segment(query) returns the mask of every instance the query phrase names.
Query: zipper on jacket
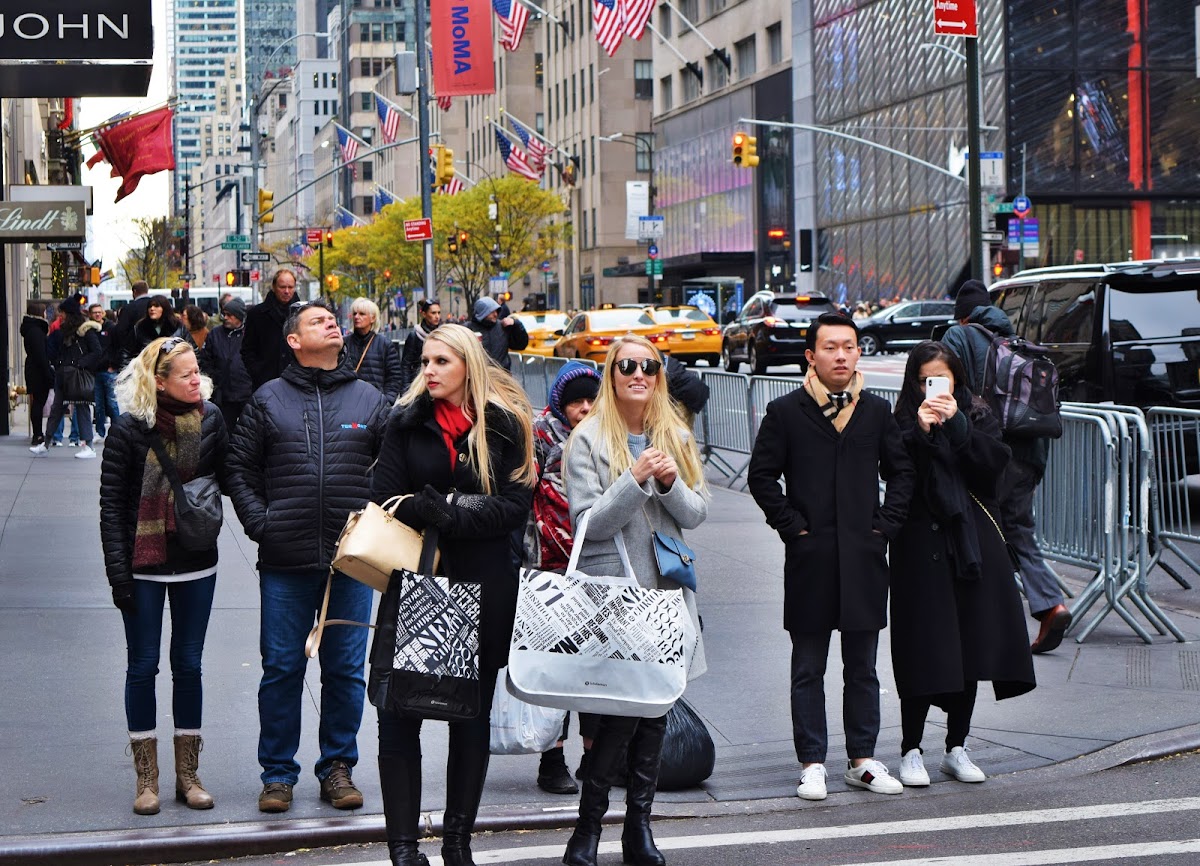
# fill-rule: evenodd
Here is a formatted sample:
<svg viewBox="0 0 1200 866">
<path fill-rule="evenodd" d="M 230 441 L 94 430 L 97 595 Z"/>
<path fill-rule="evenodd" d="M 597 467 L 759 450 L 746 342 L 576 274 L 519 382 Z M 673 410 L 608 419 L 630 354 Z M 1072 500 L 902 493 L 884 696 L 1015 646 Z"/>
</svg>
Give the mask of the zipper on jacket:
<svg viewBox="0 0 1200 866">
<path fill-rule="evenodd" d="M 319 381 L 315 389 L 317 402 L 318 428 L 318 555 L 323 555 L 324 535 L 324 438 L 323 407 Z"/>
<path fill-rule="evenodd" d="M 306 441 L 306 456 L 311 459 L 313 455 L 309 418 L 307 410 L 303 410 L 302 415 L 304 425 Z"/>
</svg>

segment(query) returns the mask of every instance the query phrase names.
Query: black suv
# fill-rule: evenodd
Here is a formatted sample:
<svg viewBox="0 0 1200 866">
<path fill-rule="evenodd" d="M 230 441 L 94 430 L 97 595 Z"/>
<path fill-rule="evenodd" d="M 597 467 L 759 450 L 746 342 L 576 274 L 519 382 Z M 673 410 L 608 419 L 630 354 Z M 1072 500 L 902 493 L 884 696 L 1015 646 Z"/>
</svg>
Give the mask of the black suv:
<svg viewBox="0 0 1200 866">
<path fill-rule="evenodd" d="M 1200 258 L 1032 269 L 992 286 L 994 304 L 1008 315 L 1018 335 L 1047 347 L 1059 371 L 1061 400 L 1083 402 L 1112 402 L 1125 405 L 1200 408 Z"/>
<path fill-rule="evenodd" d="M 828 298 L 821 296 L 802 296 L 761 292 L 751 297 L 734 321 L 725 326 L 722 338 L 722 362 L 726 371 L 737 372 L 743 359 L 749 364 L 752 374 L 762 375 L 768 367 L 798 363 L 803 371 L 808 366 L 804 356 L 808 327 L 821 313 L 836 312 L 836 307 Z"/>
<path fill-rule="evenodd" d="M 954 301 L 924 300 L 897 303 L 857 322 L 860 332 L 860 347 L 862 355 L 867 356 L 890 351 L 908 350 L 921 341 L 928 340 L 936 327 L 953 324 Z"/>
</svg>

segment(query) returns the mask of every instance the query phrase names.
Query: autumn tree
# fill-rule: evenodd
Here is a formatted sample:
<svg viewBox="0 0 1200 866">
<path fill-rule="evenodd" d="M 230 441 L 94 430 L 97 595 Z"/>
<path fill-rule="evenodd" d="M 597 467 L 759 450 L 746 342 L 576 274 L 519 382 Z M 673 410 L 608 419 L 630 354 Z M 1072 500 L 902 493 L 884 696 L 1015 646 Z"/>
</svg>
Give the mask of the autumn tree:
<svg viewBox="0 0 1200 866">
<path fill-rule="evenodd" d="M 182 272 L 181 238 L 175 237 L 173 222 L 165 217 L 140 217 L 133 220 L 138 240 L 120 261 L 119 267 L 128 284 L 144 279 L 151 288 L 160 289 L 178 287 L 179 276 Z"/>
</svg>

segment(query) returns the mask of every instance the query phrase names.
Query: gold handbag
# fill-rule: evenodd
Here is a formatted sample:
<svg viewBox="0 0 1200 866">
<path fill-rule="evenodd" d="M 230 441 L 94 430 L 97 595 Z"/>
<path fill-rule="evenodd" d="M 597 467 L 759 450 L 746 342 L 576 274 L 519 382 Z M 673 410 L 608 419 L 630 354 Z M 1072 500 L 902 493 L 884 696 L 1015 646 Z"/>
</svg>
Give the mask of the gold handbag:
<svg viewBox="0 0 1200 866">
<path fill-rule="evenodd" d="M 391 497 L 382 506 L 370 502 L 362 510 L 351 513 L 339 537 L 332 567 L 381 593 L 386 591 L 392 572 L 398 570 L 419 571 L 423 535 L 394 516 L 399 505 L 408 495 Z M 438 558 L 435 552 L 434 568 L 437 569 Z"/>
</svg>

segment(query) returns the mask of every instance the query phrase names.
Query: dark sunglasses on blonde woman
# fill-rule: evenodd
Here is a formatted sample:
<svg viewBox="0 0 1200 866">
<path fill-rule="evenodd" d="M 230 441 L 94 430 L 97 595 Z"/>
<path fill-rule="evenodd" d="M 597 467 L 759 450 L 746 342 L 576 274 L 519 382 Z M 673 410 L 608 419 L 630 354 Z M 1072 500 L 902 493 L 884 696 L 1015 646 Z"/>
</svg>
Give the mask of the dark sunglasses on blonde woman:
<svg viewBox="0 0 1200 866">
<path fill-rule="evenodd" d="M 648 358 L 638 359 L 627 358 L 616 361 L 615 366 L 618 371 L 624 376 L 628 377 L 633 375 L 638 366 L 646 376 L 656 376 L 661 368 L 662 364 L 659 360 Z"/>
</svg>

